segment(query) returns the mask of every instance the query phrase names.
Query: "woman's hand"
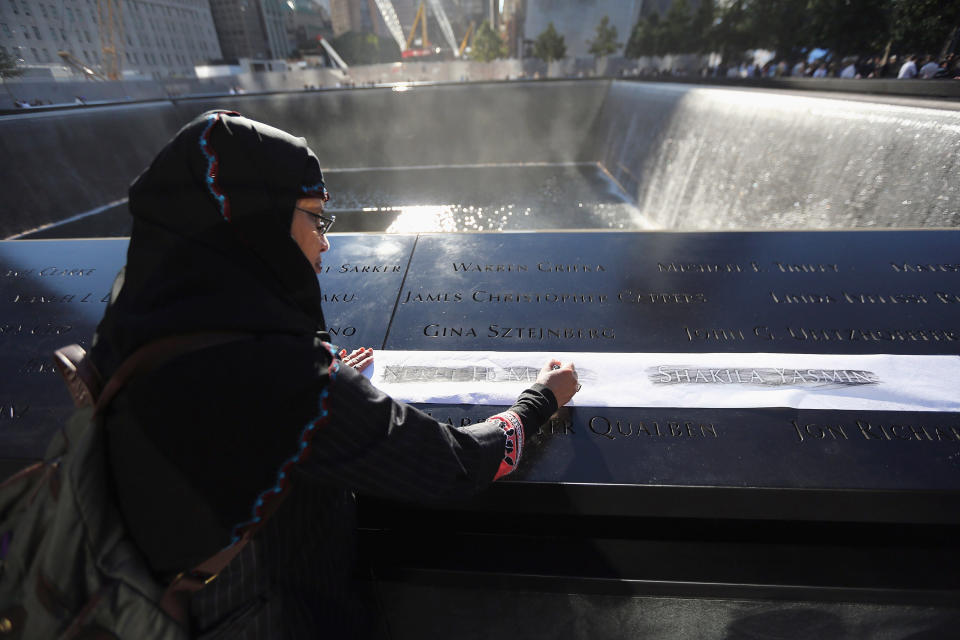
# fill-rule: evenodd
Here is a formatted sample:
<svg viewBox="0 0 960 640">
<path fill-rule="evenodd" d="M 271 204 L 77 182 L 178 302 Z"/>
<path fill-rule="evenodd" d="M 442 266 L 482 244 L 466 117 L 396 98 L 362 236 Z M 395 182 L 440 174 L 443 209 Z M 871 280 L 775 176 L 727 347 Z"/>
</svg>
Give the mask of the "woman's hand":
<svg viewBox="0 0 960 640">
<path fill-rule="evenodd" d="M 553 392 L 559 407 L 563 406 L 571 400 L 573 396 L 580 388 L 576 371 L 572 362 L 564 363 L 557 359 L 550 359 L 540 371 L 536 381 L 548 387 Z"/>
<path fill-rule="evenodd" d="M 361 348 L 355 350 L 348 355 L 346 350 L 342 349 L 339 353 L 342 362 L 358 371 L 362 371 L 368 367 L 373 361 L 373 348 Z"/>
</svg>

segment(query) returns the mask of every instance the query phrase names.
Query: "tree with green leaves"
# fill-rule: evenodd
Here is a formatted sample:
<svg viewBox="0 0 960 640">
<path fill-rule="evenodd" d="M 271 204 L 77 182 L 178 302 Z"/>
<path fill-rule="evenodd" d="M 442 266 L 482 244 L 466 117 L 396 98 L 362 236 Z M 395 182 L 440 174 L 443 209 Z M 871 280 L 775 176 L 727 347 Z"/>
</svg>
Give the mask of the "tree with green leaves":
<svg viewBox="0 0 960 640">
<path fill-rule="evenodd" d="M 751 29 L 752 25 L 750 20 L 749 3 L 745 0 L 734 0 L 725 5 L 719 13 L 713 29 L 715 46 L 724 61 L 732 61 L 737 64 L 745 51 L 754 47 L 754 35 Z"/>
<path fill-rule="evenodd" d="M 882 51 L 887 40 L 890 27 L 889 18 L 889 8 L 890 0 L 846 0 L 842 2 L 835 0 L 807 0 L 803 11 L 806 27 L 803 37 L 805 46 L 827 49 L 829 59 L 838 61 L 848 55 Z"/>
<path fill-rule="evenodd" d="M 705 53 L 713 51 L 714 40 L 713 27 L 717 12 L 716 6 L 714 0 L 701 0 L 691 19 L 691 50 L 700 53 Z"/>
<path fill-rule="evenodd" d="M 615 26 L 610 24 L 608 15 L 603 17 L 596 28 L 596 36 L 592 41 L 588 41 L 590 54 L 596 56 L 606 56 L 614 54 L 621 47 L 622 43 L 617 42 L 617 30 Z"/>
<path fill-rule="evenodd" d="M 776 51 L 778 57 L 794 61 L 802 58 L 804 49 L 810 46 L 810 30 L 811 6 L 819 0 L 783 0 L 765 0 L 749 4 L 749 13 L 747 27 L 752 43 L 752 48 L 763 48 Z"/>
<path fill-rule="evenodd" d="M 553 23 L 551 21 L 542 33 L 538 35 L 534 43 L 533 54 L 536 57 L 547 62 L 563 59 L 566 55 L 566 47 L 564 37 L 557 32 Z"/>
<path fill-rule="evenodd" d="M 371 33 L 361 33 L 350 31 L 339 35 L 330 42 L 332 46 L 348 65 L 362 65 L 396 61 L 400 58 L 400 51 L 393 39 L 382 39 Z"/>
<path fill-rule="evenodd" d="M 657 12 L 653 12 L 647 18 L 641 17 L 634 27 L 628 40 L 625 51 L 625 56 L 629 58 L 637 58 L 643 56 L 657 56 L 665 54 L 666 50 L 663 25 Z"/>
<path fill-rule="evenodd" d="M 4 79 L 21 75 L 24 71 L 19 66 L 17 59 L 3 51 L 0 51 L 0 78 Z"/>
<path fill-rule="evenodd" d="M 9 87 L 6 83 L 7 78 L 15 77 L 20 75 L 24 72 L 19 66 L 18 60 L 14 57 L 0 50 L 0 79 L 12 102 L 16 100 Z"/>
<path fill-rule="evenodd" d="M 477 31 L 474 37 L 471 50 L 471 58 L 481 62 L 488 62 L 500 58 L 505 58 L 508 54 L 508 50 L 506 45 L 500 36 L 492 27 L 488 21 L 484 21 Z"/>
<path fill-rule="evenodd" d="M 828 50 L 828 60 L 839 60 L 847 56 L 878 54 L 886 50 L 899 54 L 914 53 L 941 54 L 954 37 L 960 37 L 960 0 L 724 0 L 701 0 L 694 11 L 690 12 L 688 0 L 674 0 L 664 18 L 654 13 L 639 20 L 632 30 L 624 54 L 629 57 L 670 53 L 717 52 L 727 61 L 738 62 L 747 50 L 761 48 L 776 51 L 778 58 L 800 60 L 814 47 Z"/>
<path fill-rule="evenodd" d="M 694 47 L 692 39 L 692 17 L 687 0 L 672 0 L 663 22 L 663 34 L 662 38 L 663 48 L 666 53 L 687 53 L 692 51 Z"/>
<path fill-rule="evenodd" d="M 960 28 L 960 2 L 939 0 L 887 0 L 890 4 L 890 22 L 891 26 L 890 37 L 897 52 L 904 53 L 926 53 L 940 55 Z"/>
</svg>

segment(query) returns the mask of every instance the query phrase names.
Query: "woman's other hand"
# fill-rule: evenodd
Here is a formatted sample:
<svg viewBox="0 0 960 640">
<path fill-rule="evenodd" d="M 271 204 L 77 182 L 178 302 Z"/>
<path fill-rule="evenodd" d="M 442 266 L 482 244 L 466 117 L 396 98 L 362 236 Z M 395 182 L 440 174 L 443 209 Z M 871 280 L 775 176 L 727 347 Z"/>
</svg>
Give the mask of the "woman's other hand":
<svg viewBox="0 0 960 640">
<path fill-rule="evenodd" d="M 573 362 L 563 363 L 557 359 L 550 359 L 540 371 L 536 381 L 548 387 L 553 393 L 557 401 L 558 407 L 562 407 L 569 402 L 580 387 L 577 374 Z"/>
<path fill-rule="evenodd" d="M 348 355 L 345 349 L 341 350 L 339 354 L 343 363 L 359 371 L 366 369 L 373 361 L 373 348 L 361 348 L 355 350 Z"/>
</svg>

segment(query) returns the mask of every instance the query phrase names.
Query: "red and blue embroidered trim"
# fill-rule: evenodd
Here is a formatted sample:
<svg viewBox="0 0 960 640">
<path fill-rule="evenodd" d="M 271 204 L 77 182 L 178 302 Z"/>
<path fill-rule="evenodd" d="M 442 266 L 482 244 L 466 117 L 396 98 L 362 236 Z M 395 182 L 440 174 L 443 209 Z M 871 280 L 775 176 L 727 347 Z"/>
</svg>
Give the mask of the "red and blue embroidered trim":
<svg viewBox="0 0 960 640">
<path fill-rule="evenodd" d="M 519 463 L 524 445 L 524 432 L 523 425 L 518 415 L 510 410 L 493 416 L 489 420 L 497 422 L 506 435 L 506 439 L 503 458 L 494 478 L 495 481 L 513 472 Z"/>
<path fill-rule="evenodd" d="M 207 168 L 205 179 L 208 189 L 217 203 L 222 216 L 227 221 L 231 221 L 230 203 L 217 180 L 219 169 L 219 159 L 210 142 L 210 134 L 213 127 L 220 119 L 222 113 L 215 113 L 207 116 L 208 122 L 200 137 L 200 148 L 207 161 Z"/>
<path fill-rule="evenodd" d="M 302 192 L 306 195 L 320 198 L 325 202 L 330 201 L 330 195 L 322 180 L 314 185 L 301 187 Z"/>
<path fill-rule="evenodd" d="M 243 534 L 245 529 L 260 522 L 263 518 L 264 507 L 266 502 L 276 498 L 286 490 L 288 483 L 288 478 L 291 468 L 309 455 L 312 438 L 317 429 L 327 424 L 329 420 L 328 400 L 330 387 L 333 383 L 339 371 L 340 363 L 336 355 L 336 348 L 325 342 L 320 343 L 331 353 L 331 363 L 328 368 L 329 381 L 320 394 L 319 399 L 319 415 L 310 423 L 305 426 L 300 435 L 297 451 L 282 464 L 277 474 L 277 479 L 274 486 L 260 493 L 253 505 L 251 519 L 235 526 L 232 531 L 232 538 L 228 547 L 239 541 Z"/>
</svg>

